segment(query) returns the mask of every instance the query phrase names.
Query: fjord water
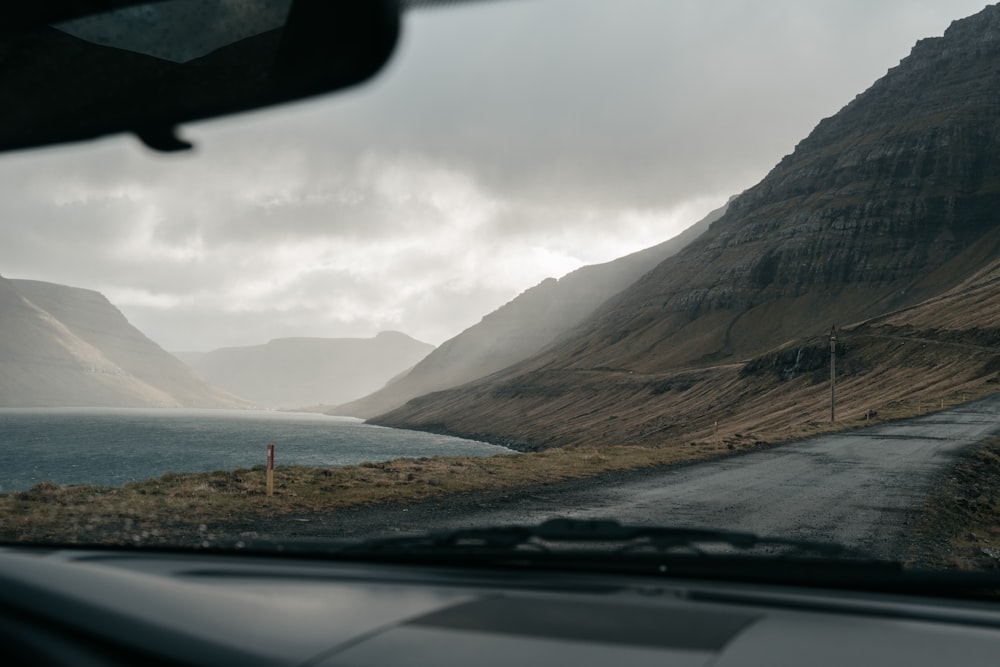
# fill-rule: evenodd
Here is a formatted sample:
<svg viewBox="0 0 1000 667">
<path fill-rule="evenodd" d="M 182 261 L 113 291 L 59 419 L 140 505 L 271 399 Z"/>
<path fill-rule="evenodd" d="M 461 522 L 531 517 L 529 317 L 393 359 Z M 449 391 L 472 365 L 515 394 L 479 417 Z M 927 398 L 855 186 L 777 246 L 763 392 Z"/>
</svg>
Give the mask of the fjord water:
<svg viewBox="0 0 1000 667">
<path fill-rule="evenodd" d="M 453 437 L 366 425 L 359 419 L 302 413 L 225 410 L 64 408 L 37 408 L 33 409 L 0 409 L 0 492 L 22 491 L 40 482 L 118 486 L 128 482 L 156 477 L 168 472 L 189 472 L 236 469 L 265 463 L 267 443 L 276 445 L 276 465 L 330 466 L 439 455 L 482 456 L 510 453 L 506 448 Z"/>
</svg>

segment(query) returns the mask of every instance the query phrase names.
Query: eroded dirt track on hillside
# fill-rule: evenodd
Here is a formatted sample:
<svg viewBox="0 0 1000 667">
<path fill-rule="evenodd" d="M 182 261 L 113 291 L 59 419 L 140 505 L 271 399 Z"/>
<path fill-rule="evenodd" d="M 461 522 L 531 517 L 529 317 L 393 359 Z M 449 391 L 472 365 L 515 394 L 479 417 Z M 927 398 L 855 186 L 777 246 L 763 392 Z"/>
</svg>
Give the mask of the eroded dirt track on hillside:
<svg viewBox="0 0 1000 667">
<path fill-rule="evenodd" d="M 285 520 L 283 529 L 273 526 L 263 527 L 262 533 L 325 536 L 386 535 L 478 525 L 536 523 L 555 516 L 583 518 L 613 518 L 630 523 L 727 528 L 776 535 L 837 541 L 882 557 L 898 557 L 905 549 L 906 529 L 918 520 L 922 503 L 932 485 L 948 470 L 953 457 L 966 447 L 1000 431 L 1000 399 L 998 395 L 971 404 L 925 416 L 848 433 L 828 435 L 741 456 L 637 474 L 623 474 L 527 491 L 441 499 L 403 507 L 376 507 L 338 513 L 331 516 Z"/>
</svg>

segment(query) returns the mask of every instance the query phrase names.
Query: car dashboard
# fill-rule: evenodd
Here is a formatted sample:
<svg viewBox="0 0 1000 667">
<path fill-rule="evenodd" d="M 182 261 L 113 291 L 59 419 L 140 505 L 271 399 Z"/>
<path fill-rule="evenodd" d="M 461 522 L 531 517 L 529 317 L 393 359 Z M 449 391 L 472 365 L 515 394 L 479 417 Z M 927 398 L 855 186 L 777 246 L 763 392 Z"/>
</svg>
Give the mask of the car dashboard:
<svg viewBox="0 0 1000 667">
<path fill-rule="evenodd" d="M 7 658 L 19 664 L 113 665 L 122 664 L 194 665 L 431 666 L 554 665 L 751 665 L 935 664 L 994 665 L 1000 652 L 1000 612 L 990 603 L 795 587 L 629 575 L 298 559 L 245 555 L 10 547 L 0 551 L 0 636 Z"/>
</svg>

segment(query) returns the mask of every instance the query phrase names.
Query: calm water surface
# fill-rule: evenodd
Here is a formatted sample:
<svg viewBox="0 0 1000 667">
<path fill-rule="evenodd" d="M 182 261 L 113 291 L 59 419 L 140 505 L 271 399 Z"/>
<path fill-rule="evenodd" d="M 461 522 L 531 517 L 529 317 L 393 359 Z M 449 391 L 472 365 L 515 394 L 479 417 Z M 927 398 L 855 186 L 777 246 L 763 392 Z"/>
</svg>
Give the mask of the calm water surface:
<svg viewBox="0 0 1000 667">
<path fill-rule="evenodd" d="M 247 467 L 265 463 L 267 443 L 276 444 L 276 466 L 293 464 L 328 466 L 440 455 L 485 456 L 513 453 L 504 448 L 474 441 L 419 432 L 371 426 L 352 418 L 300 413 L 225 410 L 46 408 L 42 409 L 0 409 L 0 451 L 4 457 L 0 470 L 0 492 L 24 490 L 43 480 L 63 485 L 83 483 L 113 486 L 162 475 L 167 472 L 192 472 Z"/>
</svg>

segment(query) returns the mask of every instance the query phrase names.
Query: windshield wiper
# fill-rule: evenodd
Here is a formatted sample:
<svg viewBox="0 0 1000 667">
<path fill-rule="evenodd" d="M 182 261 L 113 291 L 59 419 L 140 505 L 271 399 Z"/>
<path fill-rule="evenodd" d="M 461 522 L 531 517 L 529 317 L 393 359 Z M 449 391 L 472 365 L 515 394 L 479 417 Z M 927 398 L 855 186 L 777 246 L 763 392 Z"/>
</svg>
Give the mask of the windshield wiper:
<svg viewBox="0 0 1000 667">
<path fill-rule="evenodd" d="M 421 553 L 436 552 L 461 553 L 502 552 L 532 550 L 545 551 L 559 550 L 560 545 L 584 546 L 598 551 L 663 553 L 676 550 L 708 557 L 707 546 L 716 545 L 725 549 L 743 551 L 764 548 L 782 555 L 812 555 L 830 558 L 868 558 L 863 552 L 836 543 L 780 537 L 762 537 L 753 533 L 711 529 L 631 525 L 625 525 L 613 520 L 584 520 L 556 518 L 534 526 L 517 525 L 460 529 L 419 535 L 371 539 L 343 549 L 340 553 Z"/>
<path fill-rule="evenodd" d="M 663 576 L 671 580 L 688 579 L 776 584 L 994 601 L 1000 598 L 1000 578 L 995 573 L 924 570 L 907 567 L 897 561 L 879 559 L 863 551 L 835 543 L 785 537 L 763 537 L 750 532 L 694 528 L 630 525 L 611 520 L 581 520 L 558 518 L 540 524 L 470 528 L 352 541 L 345 539 L 258 539 L 216 542 L 203 548 L 259 556 L 280 555 L 286 558 L 359 561 L 364 563 L 417 564 L 452 567 L 459 573 L 470 568 L 495 567 L 564 574 L 583 573 L 588 575 L 597 573 Z"/>
<path fill-rule="evenodd" d="M 461 529 L 408 536 L 370 539 L 329 552 L 332 556 L 376 562 L 424 563 L 454 566 L 479 566 L 516 567 L 565 573 L 572 572 L 654 575 L 677 579 L 695 579 L 851 589 L 953 598 L 996 600 L 1000 592 L 1000 578 L 993 573 L 913 570 L 896 561 L 878 559 L 859 549 L 829 542 L 783 537 L 764 537 L 748 532 L 713 529 L 628 525 L 612 520 L 581 520 L 558 518 L 533 526 L 518 525 Z"/>
</svg>

